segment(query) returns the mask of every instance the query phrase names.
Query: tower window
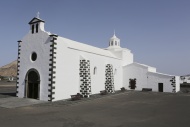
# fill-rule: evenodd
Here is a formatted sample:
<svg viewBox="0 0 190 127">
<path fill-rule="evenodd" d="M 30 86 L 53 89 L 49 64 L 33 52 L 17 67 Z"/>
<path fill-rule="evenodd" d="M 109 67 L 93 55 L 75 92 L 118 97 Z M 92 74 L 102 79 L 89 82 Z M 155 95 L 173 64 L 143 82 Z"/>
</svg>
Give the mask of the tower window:
<svg viewBox="0 0 190 127">
<path fill-rule="evenodd" d="M 113 40 L 111 43 L 111 46 L 113 46 Z"/>
<path fill-rule="evenodd" d="M 117 45 L 117 41 L 115 41 L 115 45 Z"/>
<path fill-rule="evenodd" d="M 32 25 L 32 35 L 34 32 L 34 25 Z"/>
<path fill-rule="evenodd" d="M 38 24 L 36 24 L 36 33 L 38 33 Z"/>
</svg>

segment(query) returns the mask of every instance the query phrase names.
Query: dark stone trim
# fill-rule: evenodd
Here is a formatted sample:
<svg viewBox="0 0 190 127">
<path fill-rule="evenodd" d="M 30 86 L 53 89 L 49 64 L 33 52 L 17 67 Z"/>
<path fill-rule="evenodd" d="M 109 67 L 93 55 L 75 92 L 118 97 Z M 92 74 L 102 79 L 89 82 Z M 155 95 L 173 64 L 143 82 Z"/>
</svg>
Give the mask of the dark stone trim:
<svg viewBox="0 0 190 127">
<path fill-rule="evenodd" d="M 56 55 L 55 57 L 56 53 L 55 50 L 58 48 L 54 47 L 58 44 L 54 41 L 57 40 L 58 35 L 53 34 L 51 35 L 50 36 L 51 40 L 49 41 L 53 43 L 50 45 L 50 52 L 49 56 L 50 56 L 49 62 L 50 60 L 49 67 L 50 67 L 49 70 L 50 71 L 49 76 L 50 76 L 49 80 L 50 84 L 47 85 L 51 88 L 48 89 L 49 95 L 48 94 L 49 100 L 47 101 L 53 101 L 51 100 L 56 99 L 52 96 L 56 93 L 52 90 L 55 89 L 54 83 L 55 85 L 55 81 L 54 79 L 56 78 L 55 74 L 56 74 L 55 70 L 56 66 L 55 65 L 56 61 L 55 63 Z"/>
<path fill-rule="evenodd" d="M 176 88 L 176 84 L 175 77 L 176 76 L 172 77 L 170 81 L 173 88 L 172 91 L 174 94 L 176 91 L 175 92 Z"/>
<path fill-rule="evenodd" d="M 21 52 L 20 54 L 21 49 L 19 48 L 21 48 L 21 44 L 19 44 L 23 41 L 20 40 L 16 42 L 18 42 L 18 50 L 17 63 L 17 75 L 16 88 L 16 96 L 18 96 L 17 93 L 18 95 L 19 83 L 19 70 L 20 64 L 19 66 L 20 60 L 20 56 Z"/>
<path fill-rule="evenodd" d="M 90 67 L 90 60 L 80 60 L 79 69 L 79 75 L 81 83 L 80 84 L 80 93 L 82 96 L 83 97 L 90 97 L 91 93 L 91 82 Z"/>
<path fill-rule="evenodd" d="M 58 35 L 56 34 L 52 34 L 48 36 L 52 37 L 58 37 Z"/>
<path fill-rule="evenodd" d="M 113 65 L 111 64 L 106 64 L 105 69 L 105 89 L 107 93 L 114 93 L 115 92 L 114 83 L 113 67 Z"/>
</svg>

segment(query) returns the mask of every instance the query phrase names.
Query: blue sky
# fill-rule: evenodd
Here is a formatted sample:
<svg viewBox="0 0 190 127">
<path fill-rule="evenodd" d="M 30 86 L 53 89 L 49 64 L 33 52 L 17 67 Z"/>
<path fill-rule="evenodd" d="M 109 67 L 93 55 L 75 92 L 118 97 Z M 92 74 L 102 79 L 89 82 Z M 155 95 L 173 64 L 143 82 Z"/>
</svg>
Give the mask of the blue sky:
<svg viewBox="0 0 190 127">
<path fill-rule="evenodd" d="M 34 17 L 39 10 L 41 18 L 46 21 L 45 28 L 46 30 L 64 37 L 91 45 L 102 48 L 107 48 L 109 39 L 113 34 L 114 28 L 116 31 L 116 36 L 121 39 L 121 46 L 130 49 L 134 55 L 135 62 L 146 64 L 157 68 L 157 71 L 163 73 L 179 75 L 190 74 L 190 0 L 0 0 L 0 13 L 1 17 L 0 24 L 0 32 L 1 38 L 0 45 L 0 67 L 12 61 L 16 60 L 17 56 L 17 41 L 22 39 L 29 31 L 29 27 L 28 22 Z"/>
</svg>

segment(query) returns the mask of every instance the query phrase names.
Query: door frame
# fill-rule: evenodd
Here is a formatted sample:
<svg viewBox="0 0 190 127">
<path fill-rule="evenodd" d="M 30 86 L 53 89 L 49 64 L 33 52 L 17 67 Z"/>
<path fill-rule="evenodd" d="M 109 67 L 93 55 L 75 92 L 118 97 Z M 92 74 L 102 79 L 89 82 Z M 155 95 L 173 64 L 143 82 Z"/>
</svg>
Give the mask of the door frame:
<svg viewBox="0 0 190 127">
<path fill-rule="evenodd" d="M 158 92 L 163 92 L 164 90 L 164 84 L 162 83 L 158 83 Z"/>
<path fill-rule="evenodd" d="M 33 71 L 34 72 L 38 75 L 38 81 L 37 79 L 38 87 L 38 95 L 37 99 L 40 100 L 40 77 L 39 73 L 36 69 L 32 68 L 33 69 L 29 69 L 26 74 L 25 79 L 25 85 L 24 96 L 25 98 L 29 98 L 28 95 L 28 85 L 29 85 L 28 81 L 28 77 L 29 73 Z"/>
</svg>

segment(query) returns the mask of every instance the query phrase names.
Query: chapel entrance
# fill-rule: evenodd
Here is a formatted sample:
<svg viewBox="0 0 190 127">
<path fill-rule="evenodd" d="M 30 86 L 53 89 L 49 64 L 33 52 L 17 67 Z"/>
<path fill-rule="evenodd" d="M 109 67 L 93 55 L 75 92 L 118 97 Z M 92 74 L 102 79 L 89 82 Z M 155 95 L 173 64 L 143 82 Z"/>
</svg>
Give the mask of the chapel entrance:
<svg viewBox="0 0 190 127">
<path fill-rule="evenodd" d="M 163 92 L 163 83 L 158 83 L 158 90 L 159 92 Z"/>
<path fill-rule="evenodd" d="M 25 96 L 28 98 L 39 99 L 40 82 L 40 80 L 39 73 L 35 70 L 31 69 L 33 70 L 29 70 L 26 76 L 26 83 Z"/>
</svg>

